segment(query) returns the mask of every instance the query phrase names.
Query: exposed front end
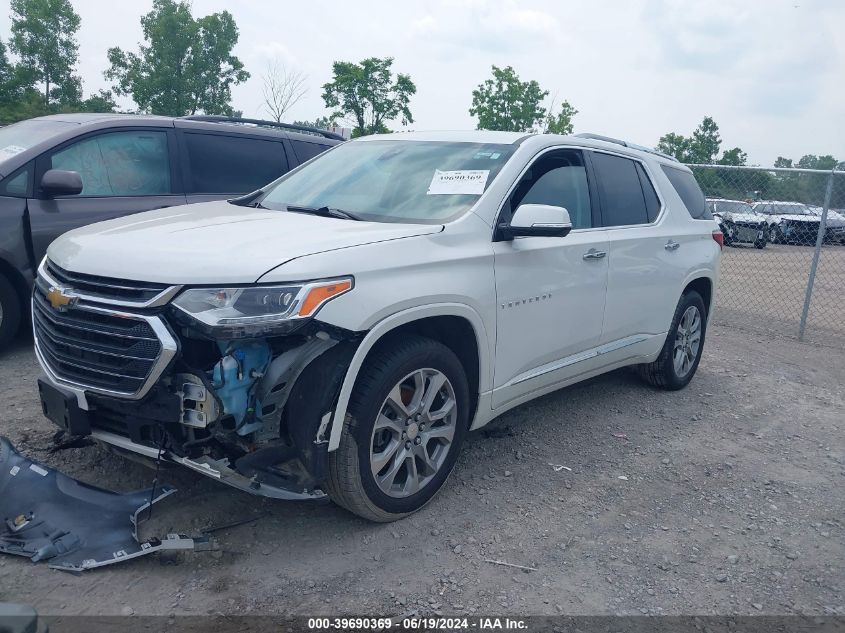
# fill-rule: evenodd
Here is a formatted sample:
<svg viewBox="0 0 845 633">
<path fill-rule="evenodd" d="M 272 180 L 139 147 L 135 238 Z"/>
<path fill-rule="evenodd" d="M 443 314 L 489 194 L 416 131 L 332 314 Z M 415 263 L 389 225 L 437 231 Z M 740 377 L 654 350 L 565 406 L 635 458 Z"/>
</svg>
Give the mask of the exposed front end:
<svg viewBox="0 0 845 633">
<path fill-rule="evenodd" d="M 122 280 L 69 272 L 46 259 L 40 268 L 33 295 L 32 312 L 36 354 L 46 376 L 38 383 L 45 415 L 71 435 L 91 435 L 118 451 L 179 463 L 241 489 L 276 498 L 310 498 L 323 496 L 319 486 L 326 476 L 329 423 L 340 386 L 360 337 L 355 333 L 321 323 L 313 318 L 322 303 L 352 288 L 351 278 L 274 287 L 252 285 L 223 289 L 196 288 Z"/>
</svg>

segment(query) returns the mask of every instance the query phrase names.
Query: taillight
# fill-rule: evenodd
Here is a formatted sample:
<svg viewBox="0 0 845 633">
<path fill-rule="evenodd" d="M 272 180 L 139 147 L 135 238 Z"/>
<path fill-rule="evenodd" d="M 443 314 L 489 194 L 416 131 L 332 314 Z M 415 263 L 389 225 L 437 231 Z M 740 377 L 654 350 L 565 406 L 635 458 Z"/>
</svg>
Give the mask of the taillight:
<svg viewBox="0 0 845 633">
<path fill-rule="evenodd" d="M 714 230 L 712 233 L 712 237 L 714 241 L 715 241 L 719 244 L 720 250 L 724 248 L 724 236 L 721 230 Z"/>
</svg>

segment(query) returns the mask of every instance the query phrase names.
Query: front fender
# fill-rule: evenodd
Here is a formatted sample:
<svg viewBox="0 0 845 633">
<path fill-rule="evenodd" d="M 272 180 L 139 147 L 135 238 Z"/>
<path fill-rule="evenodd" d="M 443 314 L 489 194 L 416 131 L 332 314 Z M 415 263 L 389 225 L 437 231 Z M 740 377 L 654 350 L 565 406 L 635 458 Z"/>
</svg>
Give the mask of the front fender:
<svg viewBox="0 0 845 633">
<path fill-rule="evenodd" d="M 388 333 L 405 324 L 427 318 L 438 316 L 453 316 L 465 318 L 471 325 L 475 333 L 479 357 L 479 389 L 482 393 L 490 388 L 491 376 L 491 342 L 481 316 L 469 305 L 457 303 L 440 303 L 410 308 L 395 313 L 381 320 L 371 328 L 358 347 L 346 372 L 332 419 L 328 450 L 333 452 L 339 446 L 350 397 L 358 374 L 369 352 L 380 339 Z"/>
</svg>

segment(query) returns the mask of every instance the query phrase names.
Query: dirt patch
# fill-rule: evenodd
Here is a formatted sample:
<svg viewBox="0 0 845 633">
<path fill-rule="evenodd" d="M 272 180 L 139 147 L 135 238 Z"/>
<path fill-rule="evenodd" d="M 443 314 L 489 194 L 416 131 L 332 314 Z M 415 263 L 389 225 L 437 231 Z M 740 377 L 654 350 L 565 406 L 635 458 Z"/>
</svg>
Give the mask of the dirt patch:
<svg viewBox="0 0 845 633">
<path fill-rule="evenodd" d="M 620 371 L 558 392 L 505 414 L 488 429 L 471 434 L 455 472 L 440 496 L 420 513 L 392 525 L 369 524 L 328 503 L 284 503 L 254 498 L 183 470 L 169 469 L 164 478 L 181 490 L 161 504 L 147 532 L 188 532 L 252 517 L 256 520 L 218 533 L 221 552 L 189 554 L 163 564 L 155 556 L 73 577 L 12 557 L 0 557 L 0 600 L 29 602 L 45 614 L 243 614 L 368 614 L 509 612 L 524 614 L 845 614 L 845 539 L 842 510 L 845 505 L 845 397 L 845 352 L 718 326 L 712 327 L 698 374 L 686 391 L 669 393 L 648 388 L 629 371 Z M 54 429 L 41 415 L 36 394 L 37 366 L 27 341 L 0 357 L 0 429 L 21 451 L 86 481 L 124 491 L 150 484 L 152 472 L 94 446 L 48 454 Z M 489 563 L 488 559 L 536 568 L 531 572 Z"/>
</svg>

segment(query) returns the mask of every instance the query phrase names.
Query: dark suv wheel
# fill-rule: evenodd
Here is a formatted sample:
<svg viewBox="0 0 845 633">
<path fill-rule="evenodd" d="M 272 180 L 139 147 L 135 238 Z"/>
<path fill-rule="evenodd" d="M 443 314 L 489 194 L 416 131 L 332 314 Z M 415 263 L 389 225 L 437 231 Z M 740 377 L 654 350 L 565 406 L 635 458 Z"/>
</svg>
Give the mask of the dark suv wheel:
<svg viewBox="0 0 845 633">
<path fill-rule="evenodd" d="M 347 420 L 338 449 L 330 454 L 327 492 L 337 504 L 360 516 L 374 521 L 385 522 L 397 520 L 423 507 L 445 483 L 457 459 L 468 425 L 470 399 L 467 379 L 460 361 L 450 349 L 436 341 L 417 336 L 408 336 L 388 344 L 367 360 L 359 375 L 349 404 Z"/>
<path fill-rule="evenodd" d="M 683 388 L 690 382 L 696 371 L 702 354 L 706 331 L 706 307 L 700 294 L 695 291 L 688 291 L 681 298 L 677 306 L 665 343 L 657 360 L 649 364 L 640 365 L 641 375 L 652 385 L 669 390 L 677 390 Z"/>
</svg>

